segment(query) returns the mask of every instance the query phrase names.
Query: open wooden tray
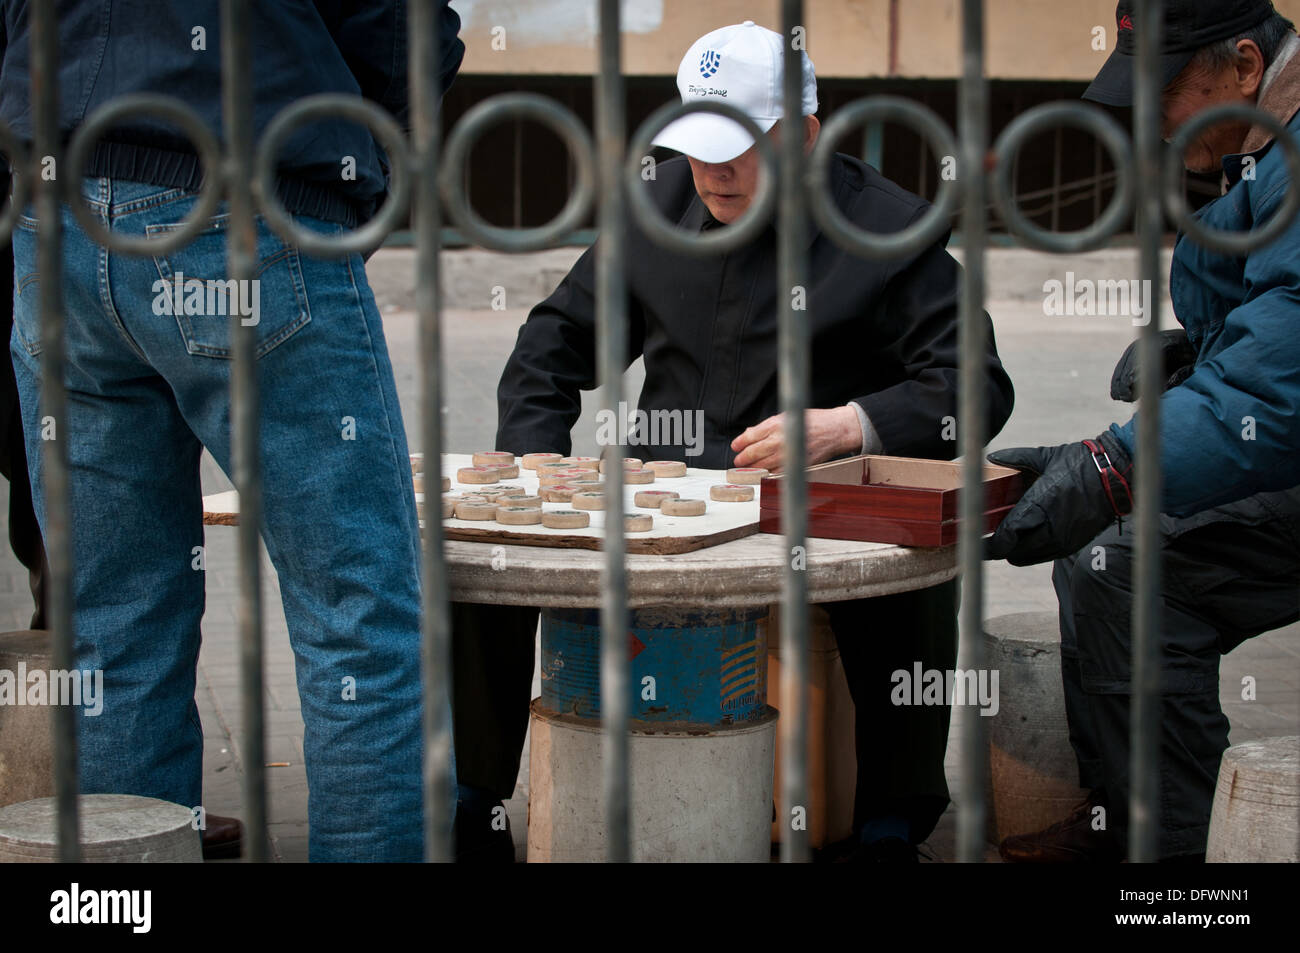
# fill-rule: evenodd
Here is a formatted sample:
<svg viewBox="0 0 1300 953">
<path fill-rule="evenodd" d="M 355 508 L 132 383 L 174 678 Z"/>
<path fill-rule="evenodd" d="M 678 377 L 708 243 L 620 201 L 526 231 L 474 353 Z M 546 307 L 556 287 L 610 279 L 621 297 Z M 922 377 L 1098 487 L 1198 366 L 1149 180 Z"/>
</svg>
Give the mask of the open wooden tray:
<svg viewBox="0 0 1300 953">
<path fill-rule="evenodd" d="M 955 544 L 958 532 L 959 493 L 962 482 L 961 464 L 956 462 L 871 455 L 863 455 L 808 468 L 809 537 L 855 540 L 923 547 Z M 986 499 L 983 532 L 992 532 L 1025 491 L 1025 481 L 1020 471 L 990 464 L 984 466 Z M 783 479 L 778 474 L 762 480 L 759 530 L 766 533 L 779 533 Z"/>
</svg>

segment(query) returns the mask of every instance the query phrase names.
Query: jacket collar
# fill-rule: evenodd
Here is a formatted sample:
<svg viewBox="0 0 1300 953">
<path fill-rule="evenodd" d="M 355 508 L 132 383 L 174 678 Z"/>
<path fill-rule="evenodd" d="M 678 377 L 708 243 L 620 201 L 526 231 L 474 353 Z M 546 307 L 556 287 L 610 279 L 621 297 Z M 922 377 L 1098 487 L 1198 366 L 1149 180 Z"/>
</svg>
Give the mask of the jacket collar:
<svg viewBox="0 0 1300 953">
<path fill-rule="evenodd" d="M 1300 37 L 1292 34 L 1265 76 L 1256 107 L 1287 125 L 1300 109 L 1300 56 L 1295 56 L 1300 49 Z M 1255 153 L 1273 142 L 1273 133 L 1257 125 L 1251 128 L 1242 146 L 1241 154 Z"/>
<path fill-rule="evenodd" d="M 725 226 L 713 217 L 697 192 L 692 188 L 692 197 L 678 222 L 678 226 L 692 233 Z M 841 162 L 832 157 L 831 166 L 830 188 L 837 201 L 841 198 L 840 193 L 843 182 L 843 171 Z M 809 214 L 805 237 L 805 248 L 810 247 L 820 233 L 815 221 Z M 774 221 L 769 221 L 766 228 L 759 234 L 762 241 L 775 241 L 776 230 Z M 772 187 L 777 188 L 777 184 L 773 182 Z"/>
</svg>

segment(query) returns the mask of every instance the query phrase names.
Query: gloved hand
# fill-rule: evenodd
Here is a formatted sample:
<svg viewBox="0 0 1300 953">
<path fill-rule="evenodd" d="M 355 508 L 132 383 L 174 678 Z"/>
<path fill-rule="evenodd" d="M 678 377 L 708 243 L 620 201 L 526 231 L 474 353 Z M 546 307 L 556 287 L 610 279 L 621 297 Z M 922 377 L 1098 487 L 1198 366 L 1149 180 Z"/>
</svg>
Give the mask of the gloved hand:
<svg viewBox="0 0 1300 953">
<path fill-rule="evenodd" d="M 1159 332 L 1165 379 L 1163 390 L 1179 385 L 1193 373 L 1197 352 L 1191 344 L 1184 329 L 1179 328 Z M 1137 401 L 1136 387 L 1138 368 L 1138 343 L 1135 339 L 1125 350 L 1114 369 L 1110 386 L 1111 399 L 1129 402 Z"/>
<path fill-rule="evenodd" d="M 1038 477 L 985 543 L 985 559 L 1005 559 L 1013 565 L 1025 566 L 1067 556 L 1078 551 L 1113 521 L 1132 511 L 1132 497 L 1129 485 L 1133 462 L 1108 430 L 1095 439 L 1052 447 L 1006 449 L 989 455 L 989 462 L 1022 470 Z"/>
</svg>

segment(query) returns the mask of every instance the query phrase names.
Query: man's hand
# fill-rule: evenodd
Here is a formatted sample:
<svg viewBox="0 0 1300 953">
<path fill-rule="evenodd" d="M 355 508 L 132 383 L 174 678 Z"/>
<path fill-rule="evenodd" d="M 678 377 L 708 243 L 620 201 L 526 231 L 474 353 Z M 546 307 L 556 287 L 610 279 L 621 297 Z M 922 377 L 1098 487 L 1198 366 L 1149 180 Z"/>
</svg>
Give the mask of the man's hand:
<svg viewBox="0 0 1300 953">
<path fill-rule="evenodd" d="M 1009 512 L 985 546 L 985 559 L 1005 559 L 1013 565 L 1024 566 L 1064 557 L 1077 552 L 1112 522 L 1133 509 L 1129 483 L 1133 462 L 1108 430 L 1094 440 L 1049 447 L 1008 449 L 988 455 L 991 463 L 1018 469 L 1038 477 L 1014 508 Z"/>
<path fill-rule="evenodd" d="M 1159 334 L 1165 380 L 1162 390 L 1167 390 L 1182 383 L 1193 373 L 1197 353 L 1183 328 L 1164 330 Z M 1110 388 L 1111 399 L 1128 402 L 1137 401 L 1138 343 L 1135 339 L 1124 351 L 1113 372 Z"/>
<path fill-rule="evenodd" d="M 862 428 L 856 411 L 850 406 L 829 409 L 814 409 L 806 411 L 807 461 L 809 465 L 820 463 L 845 453 L 857 453 L 862 445 Z M 732 441 L 731 448 L 737 455 L 734 462 L 736 467 L 761 467 L 773 471 L 781 469 L 785 463 L 784 426 L 783 414 L 777 414 L 744 431 Z"/>
</svg>

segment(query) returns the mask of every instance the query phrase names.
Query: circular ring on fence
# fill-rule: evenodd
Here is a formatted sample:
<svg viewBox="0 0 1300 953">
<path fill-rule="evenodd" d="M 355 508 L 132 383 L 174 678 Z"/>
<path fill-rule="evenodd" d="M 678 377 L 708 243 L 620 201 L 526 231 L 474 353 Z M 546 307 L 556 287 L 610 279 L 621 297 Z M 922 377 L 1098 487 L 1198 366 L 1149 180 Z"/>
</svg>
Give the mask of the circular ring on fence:
<svg viewBox="0 0 1300 953">
<path fill-rule="evenodd" d="M 1038 105 L 1019 116 L 1005 128 L 995 144 L 996 167 L 991 184 L 991 193 L 995 206 L 1010 230 L 1031 247 L 1058 253 L 1073 253 L 1097 248 L 1123 227 L 1131 213 L 1135 192 L 1135 176 L 1127 155 L 1132 151 L 1130 139 L 1119 124 L 1101 110 L 1081 103 L 1056 102 Z M 1109 204 L 1097 220 L 1084 228 L 1069 232 L 1057 232 L 1037 226 L 1024 213 L 1014 198 L 1012 177 L 1016 158 L 1026 142 L 1037 134 L 1067 125 L 1089 132 L 1103 144 L 1114 161 L 1116 172 L 1116 191 Z"/>
<path fill-rule="evenodd" d="M 1255 107 L 1242 104 L 1219 105 L 1200 113 L 1178 129 L 1170 143 L 1163 167 L 1164 202 L 1169 215 L 1190 240 L 1206 249 L 1232 255 L 1243 255 L 1268 244 L 1280 236 L 1292 223 L 1300 206 L 1300 149 L 1283 123 L 1271 115 Z M 1281 205 L 1263 227 L 1244 232 L 1204 227 L 1188 207 L 1182 185 L 1184 151 L 1196 134 L 1222 121 L 1235 119 L 1262 126 L 1272 132 L 1285 153 L 1289 179 Z"/>
<path fill-rule="evenodd" d="M 772 140 L 748 115 L 730 104 L 712 101 L 697 100 L 687 103 L 669 103 L 659 108 L 644 121 L 633 136 L 625 163 L 624 176 L 631 219 L 657 244 L 671 251 L 687 254 L 720 253 L 732 250 L 752 240 L 768 223 L 776 204 L 776 150 Z M 753 137 L 758 148 L 759 174 L 756 190 L 748 208 L 737 220 L 726 227 L 697 234 L 691 234 L 669 223 L 654 204 L 641 180 L 643 159 L 653 147 L 652 138 L 671 122 L 686 115 L 700 112 L 719 114 L 738 123 Z"/>
<path fill-rule="evenodd" d="M 595 195 L 594 149 L 586 129 L 573 113 L 552 99 L 534 93 L 511 93 L 494 96 L 470 109 L 454 127 L 447 140 L 439 176 L 440 191 L 449 214 L 467 238 L 486 248 L 508 252 L 538 251 L 559 244 L 581 225 L 591 206 Z M 475 144 L 492 125 L 508 119 L 529 119 L 549 127 L 564 143 L 576 164 L 576 181 L 566 203 L 557 215 L 541 226 L 529 228 L 493 226 L 473 209 L 467 190 L 460 187 L 463 169 Z"/>
<path fill-rule="evenodd" d="M 403 130 L 391 116 L 376 104 L 361 97 L 334 93 L 323 93 L 302 98 L 282 109 L 267 126 L 254 161 L 254 184 L 263 216 L 272 229 L 287 242 L 316 257 L 336 259 L 373 250 L 401 223 L 407 207 L 411 188 L 411 169 Z M 388 196 L 372 218 L 360 227 L 335 236 L 324 235 L 296 223 L 281 202 L 275 188 L 275 161 L 281 148 L 292 134 L 305 123 L 316 119 L 344 119 L 366 126 L 375 136 L 387 156 L 391 171 Z"/>
<path fill-rule="evenodd" d="M 9 166 L 19 174 L 11 176 L 12 194 L 8 206 L 0 216 L 0 242 L 8 240 L 20 214 L 26 203 L 29 186 L 28 153 L 23 144 L 6 124 L 0 122 L 0 150 L 9 160 Z"/>
<path fill-rule="evenodd" d="M 808 183 L 811 211 L 820 228 L 842 248 L 870 259 L 886 259 L 903 257 L 917 253 L 932 243 L 948 229 L 958 196 L 955 180 L 942 179 L 932 207 L 913 225 L 897 233 L 881 233 L 865 230 L 852 223 L 834 203 L 829 187 L 829 166 L 836 142 L 851 129 L 870 121 L 893 121 L 909 125 L 926 140 L 934 154 L 941 157 L 957 156 L 957 147 L 949 128 L 933 111 L 915 102 L 894 96 L 877 96 L 858 100 L 838 109 L 824 126 L 812 153 Z"/>
<path fill-rule="evenodd" d="M 82 228 L 92 240 L 107 250 L 127 255 L 146 257 L 169 252 L 186 244 L 205 226 L 217 207 L 221 192 L 220 173 L 220 148 L 215 136 L 198 115 L 180 100 L 169 96 L 141 93 L 115 97 L 94 111 L 79 128 L 70 141 L 65 162 L 71 174 L 63 177 L 67 186 L 67 201 Z M 167 120 L 179 128 L 195 147 L 204 175 L 197 202 L 180 227 L 154 238 L 127 236 L 107 230 L 80 195 L 80 186 L 90 151 L 106 131 L 123 119 L 139 117 Z"/>
</svg>

